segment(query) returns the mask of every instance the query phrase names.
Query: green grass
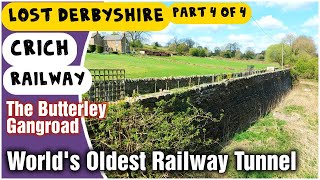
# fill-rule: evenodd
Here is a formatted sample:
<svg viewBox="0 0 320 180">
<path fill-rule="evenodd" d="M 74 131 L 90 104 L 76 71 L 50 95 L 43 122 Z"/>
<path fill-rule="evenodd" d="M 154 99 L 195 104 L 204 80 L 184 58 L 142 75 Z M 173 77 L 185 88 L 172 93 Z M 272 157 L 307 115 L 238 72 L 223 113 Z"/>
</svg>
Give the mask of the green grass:
<svg viewBox="0 0 320 180">
<path fill-rule="evenodd" d="M 288 105 L 290 106 L 286 106 L 284 109 L 284 113 L 286 114 L 290 114 L 295 112 L 301 114 L 304 112 L 304 107 L 302 106 L 292 105 Z"/>
<path fill-rule="evenodd" d="M 258 142 L 260 143 L 258 144 L 262 146 L 256 146 L 253 151 L 250 151 L 250 153 L 259 153 L 263 152 L 268 151 L 268 153 L 279 153 L 284 152 L 289 150 L 291 148 L 288 148 L 291 137 L 288 133 L 284 131 L 284 127 L 287 123 L 287 122 L 283 120 L 276 119 L 271 115 L 269 115 L 261 119 L 253 126 L 248 130 L 244 132 L 235 135 L 233 139 L 236 142 L 248 141 L 253 142 Z M 279 146 L 276 149 L 271 146 L 267 145 L 267 143 L 271 140 Z"/>
<path fill-rule="evenodd" d="M 255 65 L 255 68 L 258 69 L 266 68 L 268 66 L 275 66 L 275 64 L 266 63 L 259 61 L 253 61 L 255 60 L 247 61 L 221 60 L 210 58 L 206 58 L 183 56 L 164 57 L 142 56 L 121 55 L 107 54 L 100 54 L 88 53 L 86 56 L 85 67 L 89 69 L 98 68 L 104 69 L 105 68 L 117 68 L 126 69 L 126 78 L 163 77 L 188 76 L 195 75 L 199 75 L 216 74 L 245 71 L 248 65 Z"/>
<path fill-rule="evenodd" d="M 284 130 L 287 123 L 286 121 L 277 119 L 272 116 L 273 115 L 269 115 L 263 118 L 262 118 L 253 126 L 246 131 L 235 135 L 232 141 L 237 145 L 244 143 L 250 145 L 249 149 L 245 151 L 251 154 L 266 154 L 264 153 L 273 154 L 278 154 L 287 153 L 292 150 L 294 146 L 292 141 L 294 137 Z M 227 173 L 228 177 L 245 178 L 269 178 L 282 177 L 283 173 L 279 171 L 248 171 L 250 172 L 242 171 L 236 171 L 234 166 L 235 160 L 233 156 L 230 156 L 230 166 Z"/>
</svg>

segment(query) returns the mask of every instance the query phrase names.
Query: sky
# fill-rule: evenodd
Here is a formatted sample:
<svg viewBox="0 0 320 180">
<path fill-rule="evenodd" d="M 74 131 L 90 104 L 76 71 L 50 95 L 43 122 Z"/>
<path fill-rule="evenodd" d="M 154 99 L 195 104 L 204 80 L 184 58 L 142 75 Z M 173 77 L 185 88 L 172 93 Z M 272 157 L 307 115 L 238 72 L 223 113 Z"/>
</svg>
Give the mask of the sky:
<svg viewBox="0 0 320 180">
<path fill-rule="evenodd" d="M 244 51 L 248 48 L 253 48 L 256 53 L 266 49 L 269 45 L 279 43 L 286 34 L 290 33 L 296 36 L 305 35 L 313 38 L 317 45 L 320 39 L 318 32 L 319 15 L 318 14 L 318 2 L 307 2 L 302 0 L 297 2 L 286 0 L 288 1 L 252 2 L 247 2 L 252 10 L 252 18 L 246 24 L 236 25 L 217 25 L 213 24 L 199 25 L 178 25 L 170 23 L 164 30 L 156 32 L 151 32 L 148 42 L 150 44 L 157 42 L 163 45 L 176 36 L 178 38 L 191 38 L 202 46 L 207 47 L 212 51 L 216 47 L 223 47 L 228 43 L 237 42 L 240 46 L 241 51 Z M 170 3 L 165 3 L 166 5 L 170 5 Z"/>
</svg>

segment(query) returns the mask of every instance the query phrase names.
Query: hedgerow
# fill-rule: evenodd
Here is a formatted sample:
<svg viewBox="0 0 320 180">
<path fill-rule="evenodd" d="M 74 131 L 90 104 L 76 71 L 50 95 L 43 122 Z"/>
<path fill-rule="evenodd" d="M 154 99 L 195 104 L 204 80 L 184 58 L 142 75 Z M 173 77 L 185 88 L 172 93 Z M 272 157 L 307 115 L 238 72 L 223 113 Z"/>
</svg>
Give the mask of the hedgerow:
<svg viewBox="0 0 320 180">
<path fill-rule="evenodd" d="M 129 155 L 144 151 L 149 157 L 153 150 L 159 150 L 165 153 L 174 153 L 178 151 L 186 150 L 190 153 L 201 152 L 209 148 L 214 144 L 214 140 L 206 137 L 206 130 L 205 125 L 211 121 L 217 121 L 210 113 L 206 113 L 201 109 L 197 108 L 190 104 L 188 100 L 186 102 L 173 98 L 167 101 L 159 101 L 153 109 L 146 108 L 137 103 L 129 105 L 126 103 L 120 103 L 110 106 L 106 120 L 95 120 L 87 121 L 88 132 L 94 149 L 108 152 L 113 151 L 117 151 L 117 153 Z M 129 177 L 158 177 L 164 173 L 148 172 L 127 172 Z M 107 177 L 123 177 L 123 173 L 109 173 Z M 147 157 L 147 166 L 151 164 Z"/>
</svg>

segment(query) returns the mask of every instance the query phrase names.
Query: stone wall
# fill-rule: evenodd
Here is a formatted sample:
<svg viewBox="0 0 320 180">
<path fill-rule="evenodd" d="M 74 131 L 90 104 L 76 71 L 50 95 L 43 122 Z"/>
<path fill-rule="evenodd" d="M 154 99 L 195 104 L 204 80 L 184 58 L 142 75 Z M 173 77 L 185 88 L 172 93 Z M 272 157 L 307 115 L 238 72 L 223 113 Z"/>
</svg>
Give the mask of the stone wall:
<svg viewBox="0 0 320 180">
<path fill-rule="evenodd" d="M 229 80 L 218 83 L 214 83 L 193 87 L 179 92 L 169 93 L 156 93 L 151 96 L 139 97 L 137 102 L 142 104 L 143 106 L 151 108 L 155 106 L 155 103 L 163 99 L 169 99 L 175 96 L 180 100 L 190 99 L 190 103 L 199 108 L 201 108 L 206 112 L 211 112 L 216 119 L 222 119 L 218 122 L 211 122 L 206 125 L 207 133 L 207 137 L 217 140 L 221 143 L 225 142 L 231 138 L 237 132 L 242 131 L 247 128 L 260 117 L 263 116 L 275 107 L 284 96 L 292 87 L 292 82 L 289 70 L 285 70 L 281 71 L 278 71 Z"/>
<path fill-rule="evenodd" d="M 224 79 L 232 78 L 236 78 L 246 76 L 253 74 L 258 74 L 266 72 L 264 71 L 266 70 L 261 70 L 259 71 L 255 71 L 235 73 L 225 74 L 212 75 L 196 76 L 173 77 L 171 78 L 155 78 L 133 79 L 126 79 L 126 83 L 125 81 L 126 87 L 125 92 L 126 96 L 130 96 L 131 97 L 134 93 L 141 94 L 145 94 L 159 92 L 163 90 L 170 90 L 175 88 L 188 87 L 198 85 L 211 83 L 220 81 Z"/>
</svg>

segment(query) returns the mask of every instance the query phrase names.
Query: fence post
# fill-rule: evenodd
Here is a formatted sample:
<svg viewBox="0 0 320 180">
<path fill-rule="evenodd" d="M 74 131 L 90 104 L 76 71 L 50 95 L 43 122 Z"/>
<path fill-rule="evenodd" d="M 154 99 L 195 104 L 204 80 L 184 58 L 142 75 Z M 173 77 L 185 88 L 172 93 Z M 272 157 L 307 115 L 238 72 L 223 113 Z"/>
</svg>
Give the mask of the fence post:
<svg viewBox="0 0 320 180">
<path fill-rule="evenodd" d="M 157 92 L 157 81 L 155 79 L 155 87 L 154 92 Z"/>
</svg>

